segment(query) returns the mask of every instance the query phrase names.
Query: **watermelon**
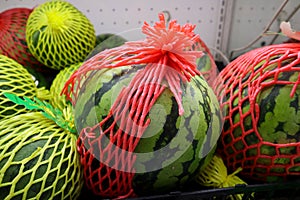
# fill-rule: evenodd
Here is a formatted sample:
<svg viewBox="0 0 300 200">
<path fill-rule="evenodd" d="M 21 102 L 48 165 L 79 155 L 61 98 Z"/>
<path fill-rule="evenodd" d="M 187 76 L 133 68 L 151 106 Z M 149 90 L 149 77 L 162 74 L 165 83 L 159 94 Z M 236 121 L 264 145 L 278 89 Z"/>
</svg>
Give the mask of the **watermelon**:
<svg viewBox="0 0 300 200">
<path fill-rule="evenodd" d="M 79 156 L 76 149 L 76 142 L 77 136 L 58 126 L 54 121 L 47 118 L 40 112 L 31 112 L 20 114 L 10 118 L 0 121 L 0 200 L 19 199 L 78 199 L 83 185 L 82 177 L 83 179 L 82 169 L 79 160 Z"/>
<path fill-rule="evenodd" d="M 212 89 L 197 69 L 196 59 L 203 55 L 202 51 L 192 50 L 192 46 L 197 40 L 198 36 L 193 33 L 194 25 L 187 24 L 181 27 L 175 20 L 169 23 L 169 29 L 165 25 L 164 17 L 161 13 L 159 22 L 155 23 L 154 28 L 145 22 L 142 30 L 147 36 L 145 40 L 128 42 L 120 46 L 100 52 L 85 62 L 67 81 L 63 91 L 72 102 L 73 106 L 76 129 L 80 132 L 77 144 L 84 171 L 85 182 L 87 186 L 94 194 L 107 198 L 119 198 L 163 193 L 179 189 L 189 182 L 199 170 L 209 162 L 216 147 L 216 143 L 221 130 L 221 115 L 217 99 Z"/>
<path fill-rule="evenodd" d="M 26 31 L 26 40 L 30 51 L 36 59 L 48 67 L 54 69 L 59 70 L 76 63 L 82 62 L 90 51 L 94 48 L 96 40 L 95 30 L 93 25 L 87 17 L 69 2 L 60 0 L 56 0 L 50 1 L 41 4 L 34 9 L 27 20 Z"/>
<path fill-rule="evenodd" d="M 214 89 L 221 103 L 221 107 L 224 111 L 224 125 L 219 144 L 218 149 L 223 158 L 226 165 L 231 170 L 235 170 L 241 166 L 243 169 L 241 174 L 249 179 L 263 181 L 272 182 L 284 180 L 291 176 L 300 176 L 300 88 L 299 84 L 300 78 L 300 60 L 299 56 L 300 48 L 300 43 L 292 43 L 290 44 L 281 44 L 268 46 L 256 49 L 246 53 L 238 57 L 225 67 L 221 72 L 216 80 Z"/>
<path fill-rule="evenodd" d="M 181 186 L 192 178 L 199 167 L 202 160 L 207 156 L 213 154 L 221 127 L 219 108 L 217 100 L 211 89 L 202 76 L 195 76 L 188 85 L 184 86 L 183 93 L 183 105 L 185 112 L 184 116 L 179 116 L 178 111 L 178 106 L 172 92 L 168 89 L 163 92 L 151 109 L 148 116 L 151 122 L 136 148 L 134 152 L 140 155 L 136 161 L 134 167 L 140 173 L 136 173 L 133 180 L 134 191 L 140 195 L 147 195 L 158 192 L 162 193 Z M 139 67 L 127 66 L 128 67 L 107 70 L 103 70 L 93 74 L 83 85 L 78 96 L 74 109 L 75 121 L 77 130 L 82 130 L 86 127 L 92 127 L 106 117 L 115 99 L 119 94 L 121 88 L 128 85 L 139 69 Z M 89 146 L 82 144 L 81 148 L 89 149 Z M 102 187 L 109 187 L 109 185 L 102 185 Z M 146 171 L 151 169 L 151 173 Z M 105 173 L 100 175 L 105 176 Z"/>
<path fill-rule="evenodd" d="M 49 98 L 49 102 L 52 106 L 61 110 L 63 110 L 67 107 L 72 107 L 70 102 L 66 100 L 65 95 L 63 95 L 61 94 L 62 88 L 63 88 L 65 83 L 69 78 L 72 73 L 77 69 L 79 68 L 82 63 L 76 63 L 78 64 L 74 64 L 59 71 L 59 72 L 56 76 L 51 84 L 49 92 L 50 92 L 50 94 L 51 98 Z"/>
<path fill-rule="evenodd" d="M 25 8 L 12 8 L 4 11 L 0 13 L 0 54 L 4 55 L 14 60 L 19 63 L 27 69 L 38 81 L 38 86 L 41 87 L 45 86 L 45 87 L 49 88 L 49 81 L 56 73 L 56 71 L 49 68 L 47 68 L 34 57 L 29 50 L 27 45 L 25 33 L 27 20 L 33 9 Z"/>
<path fill-rule="evenodd" d="M 213 56 L 210 50 L 204 41 L 200 38 L 198 38 L 198 39 L 194 46 L 193 47 L 194 50 L 198 50 L 203 51 L 204 55 L 200 57 L 196 60 L 197 66 L 197 68 L 201 73 L 204 77 L 210 86 L 213 86 L 213 84 L 219 72 Z"/>
<path fill-rule="evenodd" d="M 43 87 L 37 88 L 35 81 L 32 76 L 28 71 L 28 70 L 14 60 L 4 55 L 0 55 L 0 120 L 14 116 L 23 113 L 28 112 L 23 106 L 14 104 L 5 97 L 3 93 L 7 92 L 15 94 L 19 96 L 25 96 L 31 98 L 36 96 L 41 99 L 45 100 L 49 99 L 49 91 Z"/>
<path fill-rule="evenodd" d="M 89 53 L 85 60 L 87 60 L 95 55 L 100 52 L 106 49 L 110 49 L 121 45 L 128 41 L 121 36 L 115 34 L 109 33 L 104 33 L 96 36 L 96 45 L 94 49 Z"/>
</svg>

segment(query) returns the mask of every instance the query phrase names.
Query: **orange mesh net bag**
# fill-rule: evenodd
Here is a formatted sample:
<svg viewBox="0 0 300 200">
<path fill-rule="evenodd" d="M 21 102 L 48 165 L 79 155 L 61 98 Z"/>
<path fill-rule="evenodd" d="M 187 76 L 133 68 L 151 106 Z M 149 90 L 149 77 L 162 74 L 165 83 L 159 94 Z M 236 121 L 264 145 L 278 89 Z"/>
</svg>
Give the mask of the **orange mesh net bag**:
<svg viewBox="0 0 300 200">
<path fill-rule="evenodd" d="M 224 109 L 224 127 L 221 136 L 218 151 L 222 156 L 227 167 L 231 170 L 236 170 L 240 167 L 244 168 L 240 173 L 249 179 L 263 181 L 273 182 L 286 179 L 291 176 L 295 177 L 300 175 L 300 64 L 300 43 L 287 43 L 267 46 L 250 51 L 238 57 L 225 67 L 220 73 L 214 84 L 214 89 L 221 103 L 221 109 Z"/>
<path fill-rule="evenodd" d="M 204 55 L 202 51 L 192 50 L 195 43 L 199 40 L 199 36 L 194 34 L 195 25 L 187 24 L 181 26 L 174 20 L 166 26 L 164 15 L 160 13 L 158 22 L 152 27 L 146 21 L 141 31 L 147 36 L 144 40 L 128 42 L 121 46 L 103 51 L 86 61 L 78 70 L 73 73 L 62 91 L 73 103 L 76 127 L 80 134 L 77 144 L 84 170 L 85 183 L 94 194 L 109 198 L 122 198 L 152 194 L 161 189 L 173 189 L 191 179 L 203 163 L 209 162 L 214 152 L 221 128 L 221 121 L 219 105 L 216 97 L 204 78 L 197 69 L 196 59 Z M 142 153 L 141 157 L 134 153 Z"/>
</svg>

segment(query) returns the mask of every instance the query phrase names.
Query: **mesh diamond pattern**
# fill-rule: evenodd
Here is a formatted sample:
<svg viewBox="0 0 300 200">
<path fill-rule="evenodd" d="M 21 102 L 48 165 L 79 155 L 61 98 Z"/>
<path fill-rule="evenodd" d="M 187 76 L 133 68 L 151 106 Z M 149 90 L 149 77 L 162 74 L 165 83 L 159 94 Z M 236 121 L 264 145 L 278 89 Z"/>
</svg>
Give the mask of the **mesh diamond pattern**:
<svg viewBox="0 0 300 200">
<path fill-rule="evenodd" d="M 70 65 L 72 66 L 67 67 L 59 72 L 53 81 L 50 88 L 50 94 L 51 98 L 49 99 L 49 103 L 56 108 L 58 108 L 61 110 L 62 110 L 69 105 L 71 109 L 71 103 L 68 103 L 64 94 L 61 94 L 61 92 L 63 88 L 65 83 L 76 69 L 78 69 L 82 63 L 77 63 L 79 64 Z"/>
<path fill-rule="evenodd" d="M 145 130 L 150 126 L 150 120 L 149 114 L 152 107 L 167 88 L 176 102 L 176 107 L 168 113 L 176 112 L 175 119 L 180 115 L 184 116 L 183 104 L 188 104 L 183 95 L 183 86 L 193 79 L 199 72 L 196 65 L 196 59 L 202 56 L 202 52 L 197 50 L 193 51 L 192 47 L 199 37 L 193 33 L 195 25 L 187 24 L 181 26 L 174 20 L 167 25 L 165 24 L 164 15 L 160 13 L 159 20 L 152 28 L 146 21 L 141 31 L 147 36 L 145 40 L 128 42 L 121 46 L 103 51 L 86 61 L 68 80 L 64 88 L 64 92 L 75 105 L 98 112 L 90 118 L 96 123 L 84 127 L 80 131 L 80 137 L 78 141 L 79 151 L 84 170 L 85 183 L 95 194 L 105 198 L 127 198 L 137 195 L 134 186 L 136 170 L 134 165 L 136 161 L 135 151 Z M 100 88 L 106 88 L 95 95 L 94 90 L 87 90 L 91 82 L 86 80 L 97 76 L 95 72 L 110 69 L 119 70 L 127 66 L 132 67 L 136 72 L 126 86 L 121 85 L 121 89 L 114 101 L 107 105 L 103 107 L 104 117 L 100 117 L 100 112 L 94 109 L 95 103 L 88 104 L 89 98 L 85 99 L 83 104 L 77 103 L 81 93 L 88 94 L 93 93 L 92 98 L 97 99 L 107 91 L 111 91 L 114 75 L 103 76 L 102 80 L 106 80 L 110 83 Z M 182 159 L 177 159 L 192 173 L 193 167 L 198 165 L 197 157 L 186 163 Z M 184 168 L 177 183 L 182 184 L 189 179 Z M 177 177 L 176 173 L 163 171 L 165 166 L 161 166 L 161 174 L 165 177 Z M 199 132 L 199 141 L 191 146 L 191 151 L 197 151 L 198 145 L 203 138 Z M 149 174 L 149 180 L 154 182 L 160 179 L 155 175 Z M 176 122 L 170 122 L 164 129 L 177 126 Z M 90 117 L 82 112 L 75 112 L 80 114 L 85 118 Z M 208 114 L 204 104 L 203 109 L 203 115 Z M 197 113 L 192 108 L 185 113 Z M 103 160 L 98 160 L 96 155 L 100 155 Z M 99 82 L 97 86 L 91 83 L 92 87 L 100 87 Z M 161 185 L 165 184 L 164 178 L 162 178 Z M 192 96 L 200 90 L 195 89 Z M 171 185 L 175 185 L 173 181 L 167 182 Z M 201 80 L 195 86 L 202 85 Z M 157 188 L 162 187 L 159 182 Z M 214 105 L 208 109 L 213 110 Z M 171 140 L 176 136 L 170 136 Z M 206 140 L 212 142 L 212 138 Z M 198 102 L 193 105 L 202 104 Z M 164 131 L 157 134 L 164 134 Z M 125 75 L 125 71 L 120 74 Z M 186 152 L 188 156 L 192 154 Z"/>
<path fill-rule="evenodd" d="M 43 72 L 46 71 L 44 65 L 37 61 L 33 55 L 30 52 L 27 45 L 25 36 L 27 19 L 32 11 L 32 9 L 26 8 L 14 8 L 3 11 L 0 15 L 0 53 L 9 57 L 13 59 L 25 67 L 31 68 L 39 72 Z"/>
<path fill-rule="evenodd" d="M 82 62 L 90 51 L 94 48 L 96 40 L 95 30 L 89 19 L 71 4 L 65 1 L 56 0 L 43 3 L 36 7 L 30 15 L 27 22 L 26 35 L 28 46 L 33 55 L 42 63 L 51 68 L 56 69 L 61 69 L 75 63 Z"/>
<path fill-rule="evenodd" d="M 197 67 L 198 69 L 204 77 L 210 86 L 212 86 L 218 74 L 218 69 L 213 56 L 210 50 L 203 40 L 199 37 L 193 48 L 193 49 L 203 51 L 204 53 L 204 55 L 200 58 L 197 61 Z"/>
<path fill-rule="evenodd" d="M 33 112 L 22 114 L 0 122 L 0 199 L 6 200 L 11 199 L 77 199 L 80 193 L 83 184 L 82 177 L 82 172 L 76 147 L 76 136 L 66 131 L 59 127 L 53 121 L 46 119 L 40 112 Z"/>
<path fill-rule="evenodd" d="M 31 98 L 37 94 L 37 89 L 33 79 L 30 73 L 21 65 L 10 58 L 4 55 L 0 55 L 0 119 L 1 119 L 23 113 L 28 111 L 22 106 L 14 104 L 3 95 L 4 92 L 13 93 L 19 96 L 26 96 Z"/>
<path fill-rule="evenodd" d="M 276 181 L 284 179 L 290 175 L 300 175 L 300 85 L 300 44 L 282 44 L 265 47 L 253 50 L 239 57 L 233 61 L 219 74 L 214 87 L 216 93 L 221 102 L 221 106 L 226 113 L 224 117 L 225 122 L 223 131 L 220 139 L 219 152 L 222 156 L 227 166 L 234 171 L 239 167 L 243 167 L 242 174 L 252 179 L 267 181 Z"/>
</svg>

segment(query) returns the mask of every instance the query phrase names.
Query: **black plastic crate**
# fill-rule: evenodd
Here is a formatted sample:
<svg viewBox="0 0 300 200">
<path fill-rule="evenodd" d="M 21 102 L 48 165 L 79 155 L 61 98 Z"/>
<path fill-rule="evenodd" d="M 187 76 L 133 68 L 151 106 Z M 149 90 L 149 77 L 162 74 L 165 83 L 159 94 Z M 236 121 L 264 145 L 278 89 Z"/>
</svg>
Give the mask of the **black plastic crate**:
<svg viewBox="0 0 300 200">
<path fill-rule="evenodd" d="M 293 180 L 280 183 L 269 183 L 242 185 L 236 185 L 235 187 L 227 188 L 214 189 L 202 188 L 198 185 L 193 187 L 190 191 L 174 191 L 167 194 L 156 195 L 150 196 L 145 196 L 134 198 L 130 198 L 130 200 L 223 200 L 228 199 L 235 200 L 235 194 L 243 194 L 243 200 L 296 200 L 300 199 L 300 180 Z M 95 197 L 87 191 L 85 191 L 80 199 L 99 200 L 99 198 Z M 198 187 L 198 190 L 192 190 Z"/>
<path fill-rule="evenodd" d="M 206 189 L 197 191 L 189 192 L 174 192 L 164 195 L 151 196 L 147 197 L 131 198 L 131 200 L 139 200 L 143 199 L 148 200 L 160 199 L 171 200 L 204 200 L 231 199 L 237 199 L 233 196 L 236 194 L 243 194 L 243 200 L 266 199 L 283 199 L 300 199 L 300 181 L 296 181 L 294 182 L 281 183 L 273 184 L 266 184 L 244 185 L 237 185 L 234 187 L 230 188 L 210 189 Z M 254 195 L 251 194 L 254 193 Z"/>
</svg>

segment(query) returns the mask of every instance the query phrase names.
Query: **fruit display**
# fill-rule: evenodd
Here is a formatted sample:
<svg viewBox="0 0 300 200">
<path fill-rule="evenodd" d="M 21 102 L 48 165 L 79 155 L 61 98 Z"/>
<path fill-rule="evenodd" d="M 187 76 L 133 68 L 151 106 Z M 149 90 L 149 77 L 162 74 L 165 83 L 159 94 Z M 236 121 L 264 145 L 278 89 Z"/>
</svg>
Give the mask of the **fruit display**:
<svg viewBox="0 0 300 200">
<path fill-rule="evenodd" d="M 235 170 L 239 167 L 243 168 L 241 174 L 256 180 L 272 182 L 281 180 L 293 175 L 300 175 L 300 139 L 299 135 L 300 131 L 300 88 L 299 84 L 300 76 L 300 60 L 299 55 L 300 47 L 300 43 L 289 43 L 267 46 L 250 51 L 240 56 L 230 63 L 221 72 L 215 83 L 215 90 L 221 103 L 221 108 L 224 109 L 224 125 L 220 141 L 219 150 L 226 164 L 231 170 Z"/>
<path fill-rule="evenodd" d="M 180 16 L 181 8 L 175 7 L 178 20 L 167 10 L 158 13 L 158 20 L 144 18 L 137 21 L 139 28 L 129 28 L 134 24 L 121 18 L 112 22 L 113 29 L 105 28 L 109 7 L 80 8 L 65 0 L 51 0 L 38 3 L 33 7 L 12 6 L 0 13 L 0 200 L 55 199 L 61 200 L 132 199 L 138 200 L 149 199 L 230 199 L 235 200 L 266 199 L 288 199 L 285 193 L 289 193 L 289 197 L 298 196 L 300 189 L 300 33 L 292 29 L 290 22 L 281 22 L 281 33 L 272 33 L 288 38 L 287 42 L 253 48 L 230 60 L 221 51 L 226 42 L 221 42 L 223 27 L 218 23 L 216 48 L 211 48 L 197 31 L 195 25 Z M 133 10 L 129 5 L 124 9 L 119 5 L 111 11 L 116 14 Z M 128 39 L 137 34 L 129 31 L 139 31 L 143 37 L 138 40 Z M 115 28 L 123 23 L 129 30 L 117 32 Z M 227 64 L 221 66 L 214 60 L 221 56 Z M 138 7 L 139 17 L 148 15 L 143 8 Z M 198 24 L 206 24 L 200 18 Z M 155 12 L 156 8 L 152 6 L 150 11 Z M 226 11 L 222 8 L 221 16 Z"/>
</svg>

